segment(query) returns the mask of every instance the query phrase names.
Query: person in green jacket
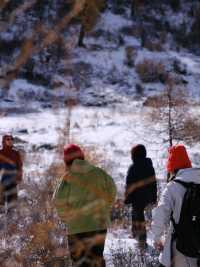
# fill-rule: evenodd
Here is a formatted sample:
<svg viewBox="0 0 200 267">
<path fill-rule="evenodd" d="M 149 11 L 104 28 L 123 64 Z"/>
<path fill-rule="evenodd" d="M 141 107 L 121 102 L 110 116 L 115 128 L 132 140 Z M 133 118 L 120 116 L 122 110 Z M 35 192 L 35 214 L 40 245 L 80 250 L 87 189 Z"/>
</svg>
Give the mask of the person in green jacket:
<svg viewBox="0 0 200 267">
<path fill-rule="evenodd" d="M 66 172 L 62 177 L 59 185 L 54 194 L 54 200 L 58 214 L 63 222 L 67 225 L 69 250 L 73 263 L 77 266 L 105 266 L 105 262 L 103 258 L 103 253 L 105 240 L 107 229 L 110 223 L 110 212 L 116 196 L 116 187 L 112 178 L 103 170 L 91 164 L 87 161 L 81 148 L 73 143 L 64 147 L 64 160 L 66 167 Z"/>
</svg>

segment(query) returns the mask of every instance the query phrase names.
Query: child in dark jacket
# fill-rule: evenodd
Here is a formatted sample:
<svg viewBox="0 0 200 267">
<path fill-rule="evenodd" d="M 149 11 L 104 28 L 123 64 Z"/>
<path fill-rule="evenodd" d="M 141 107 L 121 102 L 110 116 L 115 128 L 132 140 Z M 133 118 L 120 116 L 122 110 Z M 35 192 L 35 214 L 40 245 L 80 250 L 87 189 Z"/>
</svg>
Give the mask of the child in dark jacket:
<svg viewBox="0 0 200 267">
<path fill-rule="evenodd" d="M 146 157 L 146 149 L 144 145 L 138 144 L 132 148 L 131 152 L 131 156 L 133 163 L 129 168 L 126 180 L 125 204 L 132 204 L 132 229 L 133 237 L 138 238 L 139 242 L 139 247 L 143 249 L 146 247 L 146 230 L 144 212 L 146 206 L 150 204 L 155 204 L 157 200 L 157 187 L 155 175 L 155 171 L 153 167 L 152 160 Z"/>
</svg>

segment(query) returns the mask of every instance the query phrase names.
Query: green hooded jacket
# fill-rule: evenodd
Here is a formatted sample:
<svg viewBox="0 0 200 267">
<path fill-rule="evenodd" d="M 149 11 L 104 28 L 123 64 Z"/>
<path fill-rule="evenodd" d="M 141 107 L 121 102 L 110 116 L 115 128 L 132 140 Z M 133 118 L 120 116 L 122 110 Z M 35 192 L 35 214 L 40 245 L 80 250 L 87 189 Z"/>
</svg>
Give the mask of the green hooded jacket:
<svg viewBox="0 0 200 267">
<path fill-rule="evenodd" d="M 54 194 L 54 201 L 58 214 L 63 222 L 67 225 L 69 234 L 74 234 L 107 229 L 110 223 L 110 212 L 116 196 L 116 187 L 113 180 L 106 172 L 99 168 L 92 165 L 85 160 L 75 159 L 69 171 L 62 176 L 61 181 Z"/>
</svg>

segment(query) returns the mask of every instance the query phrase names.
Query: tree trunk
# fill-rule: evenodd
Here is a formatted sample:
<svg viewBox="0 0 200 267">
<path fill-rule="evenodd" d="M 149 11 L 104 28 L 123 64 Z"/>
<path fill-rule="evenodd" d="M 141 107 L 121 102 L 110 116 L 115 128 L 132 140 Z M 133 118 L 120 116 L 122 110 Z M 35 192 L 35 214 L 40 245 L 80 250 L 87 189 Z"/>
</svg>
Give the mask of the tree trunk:
<svg viewBox="0 0 200 267">
<path fill-rule="evenodd" d="M 131 15 L 132 19 L 136 14 L 135 9 L 135 0 L 132 0 L 131 3 Z"/>
<path fill-rule="evenodd" d="M 169 85 L 167 97 L 168 97 L 168 128 L 169 142 L 170 148 L 173 144 L 173 135 L 172 120 L 172 113 L 171 115 L 172 109 L 172 102 L 171 89 L 172 91 L 171 85 Z"/>
<path fill-rule="evenodd" d="M 80 47 L 85 47 L 84 43 L 83 42 L 85 35 L 85 31 L 84 26 L 82 23 L 79 36 L 78 45 Z"/>
</svg>

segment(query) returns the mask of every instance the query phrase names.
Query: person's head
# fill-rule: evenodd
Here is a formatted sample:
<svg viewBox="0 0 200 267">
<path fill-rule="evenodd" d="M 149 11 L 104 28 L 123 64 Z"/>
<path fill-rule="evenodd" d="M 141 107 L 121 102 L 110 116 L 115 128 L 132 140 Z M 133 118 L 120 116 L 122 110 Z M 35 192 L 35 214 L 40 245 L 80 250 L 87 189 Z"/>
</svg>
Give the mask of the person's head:
<svg viewBox="0 0 200 267">
<path fill-rule="evenodd" d="M 12 148 L 13 146 L 13 141 L 14 139 L 12 135 L 11 134 L 7 134 L 3 136 L 2 139 L 2 144 L 3 148 Z"/>
<path fill-rule="evenodd" d="M 145 146 L 141 144 L 138 144 L 134 146 L 131 150 L 131 157 L 134 162 L 138 160 L 142 160 L 142 159 L 146 158 L 146 150 Z"/>
<path fill-rule="evenodd" d="M 84 154 L 83 152 L 79 146 L 75 144 L 69 144 L 64 147 L 64 161 L 66 165 L 66 166 L 70 167 L 75 159 L 79 159 L 84 160 Z"/>
<path fill-rule="evenodd" d="M 168 174 L 169 172 L 171 176 L 172 175 L 176 174 L 178 170 L 187 168 L 191 168 L 192 166 L 191 162 L 188 155 L 185 147 L 184 146 L 184 145 L 179 144 L 177 145 L 171 146 L 168 151 L 167 168 Z"/>
</svg>

